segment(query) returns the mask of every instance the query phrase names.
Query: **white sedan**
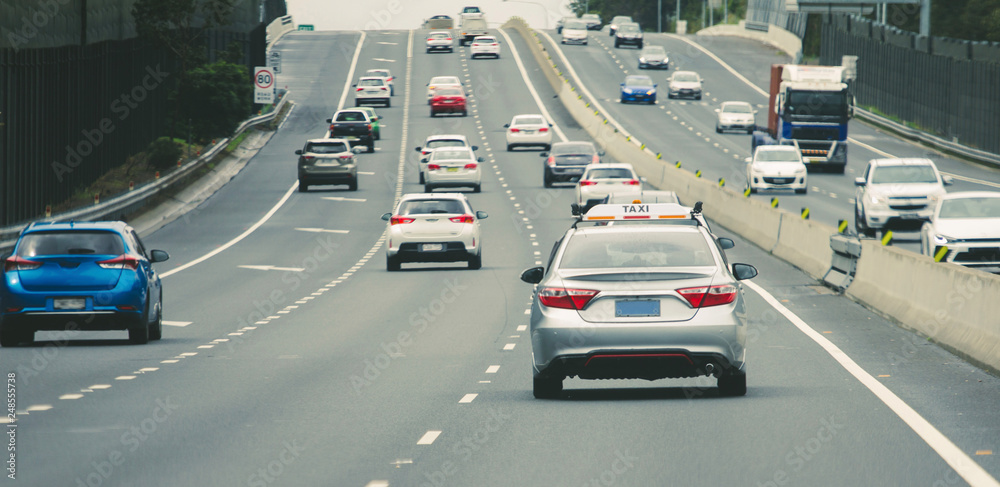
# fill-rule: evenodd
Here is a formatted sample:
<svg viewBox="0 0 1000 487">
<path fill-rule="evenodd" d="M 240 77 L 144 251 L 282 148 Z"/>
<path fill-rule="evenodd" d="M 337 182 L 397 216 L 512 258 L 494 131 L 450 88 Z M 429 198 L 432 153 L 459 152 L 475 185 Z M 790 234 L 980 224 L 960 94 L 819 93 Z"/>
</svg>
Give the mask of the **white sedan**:
<svg viewBox="0 0 1000 487">
<path fill-rule="evenodd" d="M 455 87 L 464 88 L 458 76 L 436 76 L 431 79 L 427 85 L 427 102 L 430 104 L 436 90 L 445 87 Z"/>
<path fill-rule="evenodd" d="M 480 163 L 485 160 L 477 157 L 471 147 L 459 147 L 457 148 L 441 148 L 434 151 L 427 163 L 424 173 L 424 192 L 429 193 L 438 187 L 472 187 L 474 192 L 479 193 L 481 190 L 482 172 Z"/>
<path fill-rule="evenodd" d="M 755 115 L 757 112 L 750 103 L 739 101 L 729 101 L 722 103 L 721 107 L 715 110 L 718 113 L 715 131 L 718 133 L 728 130 L 737 130 L 744 131 L 749 134 L 752 134 L 755 128 Z"/>
<path fill-rule="evenodd" d="M 394 78 L 391 73 L 390 69 L 380 68 L 370 69 L 365 72 L 365 77 L 380 77 L 384 79 L 389 88 L 391 96 L 394 96 Z"/>
<path fill-rule="evenodd" d="M 795 146 L 785 145 L 762 145 L 757 147 L 752 158 L 747 158 L 747 166 L 746 170 L 747 186 L 752 194 L 762 190 L 779 190 L 792 189 L 798 194 L 807 194 L 807 168 L 803 162 L 799 151 Z"/>
<path fill-rule="evenodd" d="M 624 197 L 630 195 L 638 197 L 642 194 L 642 183 L 631 164 L 625 163 L 603 163 L 599 164 L 592 164 L 587 167 L 576 186 L 576 196 L 577 208 L 582 208 L 591 200 L 601 200 L 610 195 L 617 197 Z M 578 213 L 574 207 L 573 215 Z"/>
<path fill-rule="evenodd" d="M 430 158 L 431 154 L 437 149 L 442 148 L 471 147 L 473 151 L 479 150 L 477 145 L 470 145 L 466 136 L 458 134 L 442 134 L 438 135 L 432 135 L 428 136 L 423 145 L 415 148 L 416 151 L 420 153 L 419 170 L 419 184 L 425 184 L 425 167 Z"/>
<path fill-rule="evenodd" d="M 540 114 L 515 115 L 511 122 L 503 126 L 507 129 L 506 134 L 507 151 L 512 151 L 514 147 L 523 146 L 539 146 L 544 148 L 544 150 L 550 150 L 552 142 L 552 125 Z"/>
<path fill-rule="evenodd" d="M 958 192 L 948 193 L 940 197 L 936 204 L 930 221 L 923 224 L 921 231 L 921 250 L 924 255 L 932 256 L 937 260 L 971 267 L 990 268 L 993 273 L 1000 267 L 1000 192 Z"/>
<path fill-rule="evenodd" d="M 480 56 L 488 56 L 490 57 L 499 58 L 501 49 L 497 38 L 493 36 L 478 36 L 473 39 L 470 50 L 470 57 L 473 59 Z"/>
<path fill-rule="evenodd" d="M 469 269 L 479 269 L 482 265 L 482 247 L 479 221 L 488 217 L 486 212 L 473 210 L 466 196 L 459 193 L 439 193 L 435 194 L 404 194 L 394 211 L 382 215 L 382 219 L 388 222 L 388 245 L 386 249 L 386 265 L 388 271 L 399 271 L 403 262 L 468 262 Z"/>
<path fill-rule="evenodd" d="M 453 52 L 454 48 L 454 42 L 451 32 L 445 31 L 435 31 L 428 34 L 426 41 L 426 52 L 440 51 Z"/>
</svg>

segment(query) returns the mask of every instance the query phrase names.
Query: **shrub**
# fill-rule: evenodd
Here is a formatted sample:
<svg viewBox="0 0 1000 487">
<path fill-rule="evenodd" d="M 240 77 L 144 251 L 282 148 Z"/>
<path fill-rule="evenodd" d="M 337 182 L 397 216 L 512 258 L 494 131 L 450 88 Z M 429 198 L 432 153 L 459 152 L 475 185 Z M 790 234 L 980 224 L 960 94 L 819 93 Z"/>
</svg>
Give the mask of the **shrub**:
<svg viewBox="0 0 1000 487">
<path fill-rule="evenodd" d="M 180 146 L 170 138 L 166 137 L 160 137 L 149 145 L 146 151 L 149 164 L 157 170 L 165 170 L 169 168 L 174 167 L 182 155 L 182 150 Z"/>
</svg>

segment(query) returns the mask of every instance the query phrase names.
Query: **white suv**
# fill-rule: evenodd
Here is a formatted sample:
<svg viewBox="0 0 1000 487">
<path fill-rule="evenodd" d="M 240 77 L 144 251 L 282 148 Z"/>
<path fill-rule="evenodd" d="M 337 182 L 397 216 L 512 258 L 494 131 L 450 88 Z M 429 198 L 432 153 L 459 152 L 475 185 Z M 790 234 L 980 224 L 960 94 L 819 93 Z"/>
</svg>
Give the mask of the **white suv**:
<svg viewBox="0 0 1000 487">
<path fill-rule="evenodd" d="M 854 180 L 857 187 L 855 198 L 855 228 L 860 236 L 874 237 L 878 229 L 896 228 L 907 230 L 918 230 L 923 222 L 930 220 L 936 203 L 946 192 L 944 186 L 953 184 L 950 177 L 941 175 L 933 162 L 928 159 L 875 159 L 870 161 L 863 176 Z"/>
<path fill-rule="evenodd" d="M 391 106 L 391 91 L 386 79 L 382 77 L 366 76 L 359 79 L 357 84 L 353 85 L 356 89 L 355 96 L 355 106 L 357 107 L 370 103 L 377 103 L 382 104 L 387 108 Z"/>
<path fill-rule="evenodd" d="M 479 221 L 488 217 L 486 212 L 473 210 L 466 196 L 460 193 L 438 193 L 434 194 L 405 194 L 393 212 L 383 214 L 382 219 L 388 222 L 388 245 L 386 249 L 387 271 L 399 271 L 402 263 L 411 262 L 468 262 L 469 269 L 479 269 L 482 265 L 482 248 Z"/>
</svg>

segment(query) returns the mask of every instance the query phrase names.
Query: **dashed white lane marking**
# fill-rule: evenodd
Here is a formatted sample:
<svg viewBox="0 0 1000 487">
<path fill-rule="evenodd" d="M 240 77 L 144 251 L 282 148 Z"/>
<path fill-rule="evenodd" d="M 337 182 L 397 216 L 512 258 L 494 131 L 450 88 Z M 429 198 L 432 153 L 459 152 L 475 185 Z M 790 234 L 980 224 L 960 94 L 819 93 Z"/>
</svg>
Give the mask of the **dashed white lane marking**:
<svg viewBox="0 0 1000 487">
<path fill-rule="evenodd" d="M 479 394 L 473 393 L 469 393 L 471 394 L 466 394 L 460 399 L 459 403 L 461 404 L 465 404 L 473 402 L 478 395 Z"/>
<path fill-rule="evenodd" d="M 508 343 L 504 345 L 503 350 L 507 351 L 512 350 L 515 348 L 516 344 L 514 343 Z"/>
<path fill-rule="evenodd" d="M 368 483 L 365 487 L 389 487 L 389 482 L 384 480 L 373 480 Z"/>
<path fill-rule="evenodd" d="M 53 408 L 53 406 L 48 404 L 41 404 L 37 405 L 29 406 L 25 411 L 29 412 L 45 411 L 49 410 Z"/>
<path fill-rule="evenodd" d="M 530 315 L 531 311 L 530 309 L 526 309 L 524 312 L 525 315 Z"/>
<path fill-rule="evenodd" d="M 432 445 L 442 432 L 441 430 L 440 430 L 429 430 L 418 440 L 417 445 Z"/>
<path fill-rule="evenodd" d="M 299 231 L 317 233 L 330 233 L 345 234 L 349 233 L 349 230 L 326 229 L 320 228 L 295 228 L 295 230 Z"/>
<path fill-rule="evenodd" d="M 359 202 L 366 202 L 368 199 L 360 198 L 337 197 L 322 197 L 321 199 L 333 201 Z"/>
<path fill-rule="evenodd" d="M 527 329 L 527 325 L 520 325 L 517 327 L 517 331 L 526 331 Z"/>
<path fill-rule="evenodd" d="M 189 357 L 194 356 L 198 354 L 198 352 L 185 352 L 178 355 L 185 357 Z"/>
<path fill-rule="evenodd" d="M 119 376 L 114 379 L 117 380 L 124 381 L 127 380 L 132 380 L 136 378 L 136 376 L 132 375 L 122 375 L 124 376 Z"/>
<path fill-rule="evenodd" d="M 65 394 L 59 397 L 60 400 L 73 400 L 78 399 L 83 397 L 83 394 L 74 393 L 72 394 Z"/>
<path fill-rule="evenodd" d="M 500 368 L 500 365 L 491 365 L 486 369 L 485 373 L 490 374 L 497 373 Z"/>
<path fill-rule="evenodd" d="M 180 361 L 176 359 L 166 359 L 168 360 L 163 360 L 159 363 L 166 364 L 170 364 L 177 363 Z"/>
<path fill-rule="evenodd" d="M 828 339 L 816 331 L 759 285 L 748 281 L 743 281 L 802 332 L 816 343 L 900 418 L 916 433 L 965 480 L 973 487 L 1000 487 L 1000 483 L 948 438 L 887 387 L 869 374 L 845 353 Z"/>
<path fill-rule="evenodd" d="M 170 321 L 164 320 L 160 323 L 165 326 L 181 327 L 185 327 L 191 324 L 192 324 L 192 322 L 184 321 Z"/>
<path fill-rule="evenodd" d="M 488 380 L 481 380 L 477 382 L 481 384 L 488 384 L 492 382 Z"/>
<path fill-rule="evenodd" d="M 109 384 L 96 384 L 88 387 L 88 389 L 95 390 L 105 390 L 110 388 L 112 386 Z"/>
<path fill-rule="evenodd" d="M 160 368 L 156 367 L 146 367 L 139 369 L 139 372 L 144 373 L 148 373 L 157 371 Z"/>
<path fill-rule="evenodd" d="M 306 269 L 302 268 L 288 267 L 281 267 L 270 265 L 240 265 L 237 267 L 246 269 L 268 271 L 274 270 L 277 271 L 303 272 Z"/>
<path fill-rule="evenodd" d="M 358 171 L 358 174 L 363 175 L 374 175 L 377 173 L 370 171 Z M 384 124 L 380 126 L 385 126 Z"/>
</svg>

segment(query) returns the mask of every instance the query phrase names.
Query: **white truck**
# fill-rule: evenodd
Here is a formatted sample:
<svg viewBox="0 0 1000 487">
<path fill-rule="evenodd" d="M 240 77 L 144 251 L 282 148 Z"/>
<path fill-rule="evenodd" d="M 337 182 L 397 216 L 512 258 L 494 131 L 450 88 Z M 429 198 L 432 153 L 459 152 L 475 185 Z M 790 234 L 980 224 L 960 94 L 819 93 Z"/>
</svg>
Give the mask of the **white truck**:
<svg viewBox="0 0 1000 487">
<path fill-rule="evenodd" d="M 458 37 L 460 46 L 463 46 L 472 41 L 477 36 L 488 35 L 486 17 L 481 13 L 461 13 L 460 18 L 459 33 Z"/>
</svg>

